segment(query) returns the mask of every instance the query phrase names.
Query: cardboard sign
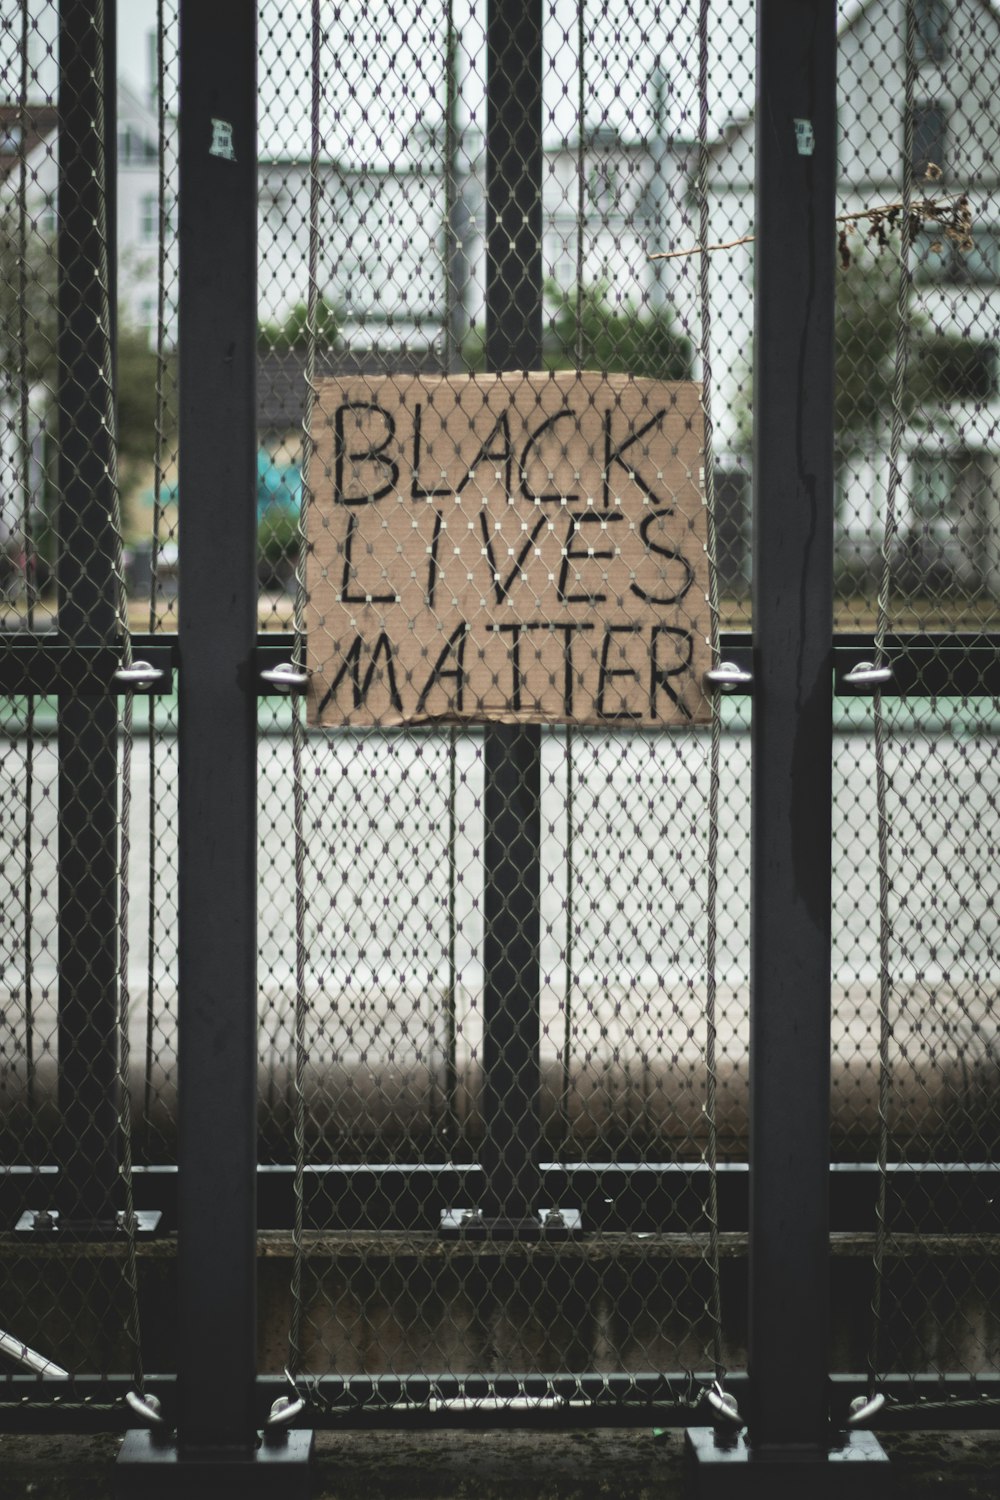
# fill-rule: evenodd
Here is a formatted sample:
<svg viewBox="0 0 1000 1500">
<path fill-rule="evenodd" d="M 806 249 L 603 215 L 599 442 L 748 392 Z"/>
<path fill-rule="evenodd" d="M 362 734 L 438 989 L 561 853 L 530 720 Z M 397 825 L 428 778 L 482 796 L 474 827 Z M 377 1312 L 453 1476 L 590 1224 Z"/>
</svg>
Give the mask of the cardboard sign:
<svg viewBox="0 0 1000 1500">
<path fill-rule="evenodd" d="M 329 380 L 318 384 L 309 479 L 307 607 L 311 721 L 326 726 L 410 724 L 485 720 L 602 725 L 665 726 L 704 721 L 709 715 L 700 680 L 709 663 L 708 569 L 702 479 L 702 426 L 699 386 L 569 372 L 557 374 L 439 377 L 406 376 Z"/>
</svg>

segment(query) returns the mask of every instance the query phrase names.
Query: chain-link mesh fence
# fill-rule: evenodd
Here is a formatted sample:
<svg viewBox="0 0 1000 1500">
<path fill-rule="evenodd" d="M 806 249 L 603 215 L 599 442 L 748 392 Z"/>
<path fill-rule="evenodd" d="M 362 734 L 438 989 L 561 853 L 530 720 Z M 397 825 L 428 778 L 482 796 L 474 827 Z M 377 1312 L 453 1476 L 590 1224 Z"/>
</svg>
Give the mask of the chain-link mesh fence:
<svg viewBox="0 0 1000 1500">
<path fill-rule="evenodd" d="M 259 1158 L 288 1189 L 262 1240 L 262 1363 L 308 1376 L 513 1374 L 615 1374 L 739 1369 L 745 1360 L 744 1221 L 737 1188 L 748 1154 L 749 699 L 713 694 L 704 724 L 658 729 L 580 719 L 513 733 L 471 722 L 399 726 L 388 649 L 351 657 L 318 595 L 392 593 L 402 546 L 351 522 L 334 537 L 322 512 L 383 441 L 335 427 L 342 403 L 438 402 L 436 377 L 467 378 L 483 406 L 501 334 L 566 393 L 580 370 L 622 375 L 620 394 L 654 381 L 703 383 L 706 643 L 714 666 L 750 618 L 754 15 L 742 0 L 705 7 L 545 5 L 539 78 L 513 77 L 515 101 L 541 85 L 540 125 L 531 160 L 539 256 L 523 264 L 490 246 L 491 217 L 525 178 L 525 161 L 498 157 L 484 6 L 260 7 L 258 462 L 260 625 L 273 651 L 312 668 L 323 643 L 344 704 L 381 702 L 368 724 L 315 727 L 299 699 L 265 697 L 259 710 Z M 833 1227 L 860 1232 L 833 1273 L 839 1369 L 980 1374 L 997 1369 L 985 1168 L 993 1162 L 994 683 L 974 678 L 995 631 L 995 91 L 988 76 L 996 22 L 988 6 L 887 3 L 844 9 L 839 61 L 836 624 L 878 667 L 910 652 L 912 691 L 838 698 L 835 750 L 832 1158 L 876 1165 Z M 126 667 L 177 628 L 177 9 L 165 0 L 119 26 L 119 86 L 60 67 L 57 7 L 34 1 L 4 10 L 0 157 L 4 488 L 0 533 L 5 644 L 114 650 Z M 170 1368 L 169 1252 L 146 1247 L 127 1212 L 128 1163 L 169 1164 L 176 1154 L 176 714 L 169 694 L 137 704 L 75 692 L 3 699 L 4 1158 L 25 1170 L 17 1208 L 101 1223 L 126 1212 L 101 1254 L 63 1250 L 43 1221 L 3 1226 L 4 1284 L 24 1314 L 12 1334 L 77 1372 L 135 1367 L 137 1258 L 147 1361 Z M 525 463 L 523 448 L 461 398 L 422 451 L 420 559 L 443 579 L 449 506 L 503 586 L 498 556 L 527 578 L 534 510 L 480 536 L 484 475 L 470 486 L 451 470 Z M 526 696 L 604 670 L 622 716 L 649 670 L 607 627 L 622 625 L 604 597 L 615 565 L 579 522 L 557 554 L 589 581 L 568 677 L 545 662 L 527 626 L 503 636 L 503 597 L 486 611 Z M 519 824 L 526 787 L 538 828 L 524 868 L 496 853 L 497 831 Z M 524 1216 L 557 1209 L 563 1221 L 496 1232 L 525 1182 Z M 458 677 L 443 634 L 428 659 L 451 709 Z M 91 112 L 73 140 L 93 172 L 86 180 L 64 140 L 73 105 Z M 541 465 L 568 494 L 559 429 Z M 87 13 L 97 59 L 101 6 L 63 6 L 63 25 Z M 117 444 L 106 405 L 117 349 Z M 506 959 L 517 970 L 504 999 L 493 977 Z M 103 152 L 91 133 L 96 118 L 116 120 Z M 610 463 L 602 427 L 584 459 Z M 517 742 L 535 758 L 510 780 Z M 152 37 L 139 69 L 135 27 Z M 58 1194 L 36 1169 L 59 1166 Z"/>
</svg>

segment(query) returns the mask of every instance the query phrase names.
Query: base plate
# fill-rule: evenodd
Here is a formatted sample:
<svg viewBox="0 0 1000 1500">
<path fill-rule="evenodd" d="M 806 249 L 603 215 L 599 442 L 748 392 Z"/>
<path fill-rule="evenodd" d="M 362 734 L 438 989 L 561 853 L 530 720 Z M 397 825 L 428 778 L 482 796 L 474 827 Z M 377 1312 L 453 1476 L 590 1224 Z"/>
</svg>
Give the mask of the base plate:
<svg viewBox="0 0 1000 1500">
<path fill-rule="evenodd" d="M 874 1500 L 886 1494 L 888 1458 L 874 1434 L 868 1431 L 848 1432 L 837 1445 L 827 1450 L 794 1447 L 752 1450 L 744 1433 L 722 1432 L 712 1428 L 688 1428 L 685 1441 L 691 1494 L 699 1500 L 742 1500 L 758 1496 L 771 1500 Z"/>
<path fill-rule="evenodd" d="M 249 1458 L 204 1458 L 181 1456 L 175 1443 L 163 1441 L 147 1430 L 133 1429 L 126 1432 L 114 1471 L 114 1494 L 117 1500 L 162 1500 L 183 1495 L 184 1500 L 208 1500 L 231 1495 L 255 1500 L 259 1497 L 272 1497 L 276 1500 L 308 1500 L 311 1490 L 314 1433 L 307 1430 L 288 1430 L 281 1440 L 263 1442 Z"/>
<path fill-rule="evenodd" d="M 124 1214 L 120 1213 L 114 1218 L 106 1221 L 68 1219 L 56 1210 L 28 1210 L 21 1214 L 15 1225 L 14 1233 L 38 1239 L 56 1238 L 79 1241 L 97 1241 L 125 1236 Z M 141 1238 L 156 1235 L 163 1214 L 158 1210 L 136 1210 L 135 1215 L 135 1234 Z"/>
<path fill-rule="evenodd" d="M 556 1241 L 574 1238 L 582 1233 L 582 1216 L 579 1210 L 571 1208 L 540 1208 L 535 1215 L 525 1219 L 489 1218 L 474 1207 L 442 1210 L 440 1225 L 441 1237 L 466 1241 Z"/>
</svg>

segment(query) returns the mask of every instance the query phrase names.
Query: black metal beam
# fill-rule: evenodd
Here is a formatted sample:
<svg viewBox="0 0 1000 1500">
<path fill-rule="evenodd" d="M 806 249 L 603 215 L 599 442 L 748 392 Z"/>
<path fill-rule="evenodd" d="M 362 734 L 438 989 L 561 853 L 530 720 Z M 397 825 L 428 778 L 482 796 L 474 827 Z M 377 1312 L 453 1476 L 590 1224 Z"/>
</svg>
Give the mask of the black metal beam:
<svg viewBox="0 0 1000 1500">
<path fill-rule="evenodd" d="M 79 649 L 109 647 L 118 637 L 117 555 L 111 315 L 116 299 L 114 215 L 116 176 L 115 0 L 61 0 L 59 29 L 58 238 L 58 356 L 59 414 L 57 550 L 58 627 L 61 643 Z M 58 915 L 59 961 L 58 1019 L 59 1107 L 64 1138 L 58 1207 L 64 1218 L 110 1221 L 117 1205 L 117 1122 L 118 714 L 109 696 L 84 693 L 61 704 L 58 731 Z"/>
<path fill-rule="evenodd" d="M 991 633 L 895 633 L 886 637 L 885 654 L 893 669 L 893 681 L 882 688 L 883 696 L 930 697 L 1000 697 L 1000 639 Z M 0 639 L 0 695 L 20 696 L 70 694 L 96 696 L 124 692 L 113 676 L 121 661 L 121 651 L 115 646 L 77 646 L 60 640 L 53 631 L 51 639 L 13 635 Z M 850 669 L 874 655 L 874 638 L 861 632 L 836 634 L 833 638 L 833 690 L 835 696 L 871 696 L 871 687 L 853 685 L 844 680 Z M 149 662 L 164 674 L 147 692 L 167 696 L 173 691 L 173 671 L 177 664 L 176 636 L 132 634 L 133 657 Z M 258 636 L 255 659 L 259 696 L 283 696 L 286 690 L 259 680 L 261 671 L 287 661 L 294 639 L 286 633 L 269 632 Z M 752 666 L 752 640 L 748 632 L 726 632 L 721 637 L 722 656 L 749 672 Z M 750 687 L 739 687 L 734 696 L 749 696 Z"/>
<path fill-rule="evenodd" d="M 489 1218 L 521 1223 L 537 1212 L 540 1066 L 539 942 L 541 733 L 537 726 L 492 725 L 484 729 L 484 999 L 483 1084 L 485 1192 L 480 1206 Z M 487 11 L 486 360 L 490 372 L 537 370 L 541 363 L 542 308 L 541 207 L 542 169 L 542 0 L 489 0 Z"/>
<path fill-rule="evenodd" d="M 563 1429 L 623 1426 L 685 1427 L 705 1422 L 705 1406 L 691 1400 L 714 1379 L 708 1371 L 567 1376 L 558 1372 L 491 1377 L 451 1375 L 321 1376 L 308 1379 L 315 1401 L 299 1420 L 311 1427 L 342 1429 Z M 135 1420 L 124 1398 L 134 1385 L 128 1376 L 77 1376 L 68 1381 L 19 1374 L 0 1378 L 0 1432 L 121 1432 Z M 890 1373 L 879 1380 L 889 1403 L 879 1414 L 878 1428 L 896 1431 L 1000 1429 L 1000 1374 L 915 1375 Z M 866 1387 L 863 1371 L 832 1375 L 826 1387 L 833 1426 L 844 1422 L 850 1400 Z M 258 1376 L 254 1395 L 256 1419 L 262 1425 L 274 1399 L 288 1391 L 284 1375 Z M 176 1408 L 177 1380 L 169 1374 L 146 1376 L 145 1390 L 159 1399 L 169 1420 Z M 733 1371 L 726 1384 L 744 1410 L 751 1396 L 748 1375 Z M 513 1400 L 520 1404 L 505 1407 L 495 1403 Z"/>
<path fill-rule="evenodd" d="M 756 121 L 755 394 L 753 553 L 754 706 L 752 730 L 749 1368 L 752 1382 L 750 1433 L 755 1450 L 829 1446 L 827 1377 L 830 1363 L 828 1178 L 830 1070 L 831 800 L 833 552 L 833 306 L 835 255 L 834 194 L 836 154 L 836 4 L 829 0 L 759 0 Z"/>
<path fill-rule="evenodd" d="M 306 1164 L 306 1193 L 315 1229 L 430 1230 L 436 1226 L 439 1202 L 476 1202 L 481 1197 L 482 1169 L 474 1165 L 388 1163 L 384 1164 Z M 703 1224 L 709 1171 L 703 1163 L 663 1162 L 558 1164 L 542 1161 L 537 1171 L 546 1201 L 570 1201 L 581 1206 L 589 1231 L 632 1231 L 686 1232 Z M 897 1232 L 947 1234 L 956 1238 L 1000 1235 L 1000 1164 L 895 1162 L 887 1165 L 889 1217 Z M 827 1180 L 831 1233 L 863 1233 L 874 1230 L 879 1168 L 874 1162 L 833 1163 Z M 14 1224 L 25 1211 L 43 1209 L 52 1200 L 58 1169 L 55 1165 L 0 1168 L 0 1223 Z M 268 1164 L 257 1168 L 258 1227 L 267 1230 L 288 1230 L 293 1222 L 294 1165 Z M 161 1233 L 171 1233 L 177 1225 L 178 1170 L 174 1165 L 136 1166 L 134 1186 L 136 1209 L 162 1211 Z M 748 1166 L 739 1162 L 721 1162 L 717 1169 L 720 1230 L 743 1233 L 748 1224 Z"/>
<path fill-rule="evenodd" d="M 256 541 L 256 8 L 238 0 L 180 0 L 180 485 L 185 517 L 180 540 L 179 679 L 179 1242 L 178 1437 L 182 1459 L 224 1453 L 237 1462 L 255 1448 L 256 1290 L 256 687 L 252 665 L 257 632 Z"/>
<path fill-rule="evenodd" d="M 0 694 L 15 696 L 56 695 L 96 697 L 120 695 L 129 690 L 115 680 L 115 673 L 122 664 L 121 650 L 112 646 L 81 646 L 43 642 L 0 644 Z M 135 658 L 146 661 L 163 675 L 146 692 L 161 695 L 173 692 L 173 649 L 162 641 L 142 649 L 133 648 Z"/>
</svg>

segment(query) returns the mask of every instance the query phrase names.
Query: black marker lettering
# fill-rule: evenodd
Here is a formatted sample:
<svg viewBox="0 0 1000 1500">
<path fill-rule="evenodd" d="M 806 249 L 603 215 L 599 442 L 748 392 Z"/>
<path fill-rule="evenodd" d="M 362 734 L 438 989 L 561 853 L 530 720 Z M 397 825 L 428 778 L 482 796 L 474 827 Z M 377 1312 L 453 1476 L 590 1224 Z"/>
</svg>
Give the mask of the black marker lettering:
<svg viewBox="0 0 1000 1500">
<path fill-rule="evenodd" d="M 670 680 L 690 671 L 693 655 L 693 637 L 690 632 L 684 629 L 667 625 L 653 625 L 651 635 L 650 653 L 651 667 L 650 692 L 650 717 L 657 718 L 657 693 L 662 689 L 684 717 L 691 719 L 693 715 L 680 693 Z M 661 636 L 674 637 L 674 651 L 680 656 L 681 643 L 686 641 L 686 654 L 675 667 L 666 668 L 660 664 L 658 657 L 658 642 Z"/>
<path fill-rule="evenodd" d="M 455 681 L 456 687 L 451 706 L 454 711 L 462 711 L 464 694 L 464 656 L 468 627 L 467 623 L 462 622 L 454 630 L 442 649 L 429 677 L 420 695 L 417 706 L 417 712 L 424 712 L 427 698 L 433 687 L 451 679 Z M 457 663 L 454 669 L 444 670 L 445 663 L 453 654 Z"/>
<path fill-rule="evenodd" d="M 350 506 L 374 503 L 391 493 L 397 486 L 399 475 L 399 464 L 384 455 L 395 435 L 395 420 L 390 412 L 372 402 L 343 402 L 337 407 L 334 418 L 334 450 L 335 454 L 334 503 Z M 345 430 L 345 415 L 349 412 L 364 412 L 377 413 L 384 423 L 385 433 L 381 444 L 369 439 L 368 446 L 356 451 L 348 451 Z M 353 467 L 352 478 L 357 479 L 357 466 L 372 463 L 381 474 L 387 476 L 386 481 L 379 489 L 349 494 L 344 489 L 344 465 L 349 462 Z"/>
<path fill-rule="evenodd" d="M 330 687 L 319 704 L 320 715 L 335 698 L 339 686 L 349 673 L 352 685 L 354 710 L 364 705 L 375 676 L 380 654 L 385 656 L 385 678 L 388 688 L 392 707 L 401 714 L 403 707 L 396 680 L 392 647 L 387 635 L 383 631 L 377 638 L 363 681 L 360 672 L 362 637 L 356 637 L 348 651 Z"/>
<path fill-rule="evenodd" d="M 575 552 L 572 548 L 572 538 L 585 523 L 597 523 L 603 524 L 621 521 L 625 517 L 620 513 L 608 513 L 590 510 L 582 512 L 568 512 L 570 526 L 564 547 L 557 589 L 557 596 L 561 602 L 594 604 L 607 601 L 607 594 L 567 594 L 566 589 L 569 582 L 570 561 L 592 559 L 613 559 L 616 554 L 614 549 L 607 551 L 584 550 Z M 579 580 L 579 570 L 574 571 Z"/>
<path fill-rule="evenodd" d="M 520 654 L 520 635 L 522 626 L 519 621 L 491 626 L 493 630 L 499 634 L 509 633 L 512 637 L 511 649 L 512 687 L 509 703 L 511 711 L 520 711 L 522 706 L 521 695 L 522 680 Z"/>
<path fill-rule="evenodd" d="M 348 525 L 343 547 L 344 564 L 340 598 L 341 602 L 357 604 L 390 604 L 400 602 L 396 594 L 371 595 L 363 593 L 353 594 L 349 592 L 353 576 L 357 583 L 357 565 L 352 558 L 353 544 L 359 521 L 357 511 L 351 511 L 348 515 Z M 383 570 L 382 579 L 386 578 Z"/>
<path fill-rule="evenodd" d="M 642 627 L 637 624 L 607 626 L 602 647 L 597 695 L 595 705 L 595 713 L 602 719 L 616 721 L 628 721 L 642 718 L 641 713 L 624 710 L 609 713 L 604 707 L 604 697 L 607 684 L 613 680 L 627 677 L 639 681 L 639 674 L 631 667 L 612 669 L 608 667 L 608 658 L 614 636 L 620 634 L 636 635 L 641 633 Z"/>
<path fill-rule="evenodd" d="M 654 428 L 660 426 L 666 414 L 666 408 L 657 413 L 639 429 L 632 432 L 613 447 L 612 430 L 613 409 L 607 409 L 604 419 L 605 449 L 602 504 L 606 508 L 611 508 L 611 469 L 614 464 L 618 464 L 645 495 L 656 503 L 663 503 L 649 483 L 640 473 L 637 467 L 625 460 L 624 454 Z M 672 514 L 669 508 L 665 513 Z"/>
<path fill-rule="evenodd" d="M 674 511 L 661 509 L 645 516 L 639 527 L 641 539 L 650 551 L 669 560 L 680 563 L 684 571 L 684 583 L 678 592 L 665 596 L 650 596 L 635 583 L 630 584 L 631 591 L 642 600 L 663 606 L 677 604 L 686 596 L 694 581 L 694 570 L 683 554 L 670 547 L 664 547 L 651 540 L 648 533 L 653 522 L 664 516 L 672 515 Z"/>
<path fill-rule="evenodd" d="M 497 604 L 503 603 L 507 596 L 541 531 L 548 523 L 544 513 L 540 516 L 523 544 L 511 570 L 505 581 L 501 582 L 497 568 L 490 535 L 488 514 L 485 508 L 478 511 L 485 549 L 492 575 Z"/>
<path fill-rule="evenodd" d="M 433 489 L 427 490 L 421 487 L 419 480 L 421 457 L 422 403 L 416 403 L 414 410 L 412 474 L 410 497 L 414 500 L 424 500 L 430 498 L 448 496 L 454 492 L 451 488 Z"/>
<path fill-rule="evenodd" d="M 566 419 L 574 420 L 574 414 L 569 408 L 564 408 L 544 421 L 529 437 L 522 451 L 520 463 L 520 486 L 522 497 L 531 502 L 558 502 L 564 499 L 568 501 L 578 501 L 579 497 L 576 493 L 563 497 L 559 492 L 546 492 L 536 496 L 530 489 L 527 482 L 527 465 L 530 452 L 538 443 L 543 434 L 561 420 Z"/>
<path fill-rule="evenodd" d="M 494 463 L 502 461 L 504 465 L 504 492 L 509 500 L 511 493 L 511 474 L 514 456 L 511 444 L 508 413 L 504 412 L 496 421 L 488 436 L 483 443 L 457 488 L 456 493 L 462 494 L 481 464 L 488 461 Z M 498 435 L 502 435 L 503 442 L 501 447 L 497 449 L 492 446 Z"/>
<path fill-rule="evenodd" d="M 436 512 L 428 571 L 428 582 L 426 594 L 426 603 L 428 608 L 434 608 L 436 586 L 438 574 L 438 553 L 440 536 L 443 525 L 443 516 L 441 512 Z"/>
<path fill-rule="evenodd" d="M 528 630 L 546 630 L 563 633 L 564 680 L 563 697 L 563 712 L 568 718 L 573 714 L 574 699 L 575 675 L 573 657 L 573 637 L 575 633 L 592 631 L 596 628 L 592 622 L 579 622 L 573 621 L 556 623 L 540 622 L 530 622 L 523 627 Z"/>
</svg>

